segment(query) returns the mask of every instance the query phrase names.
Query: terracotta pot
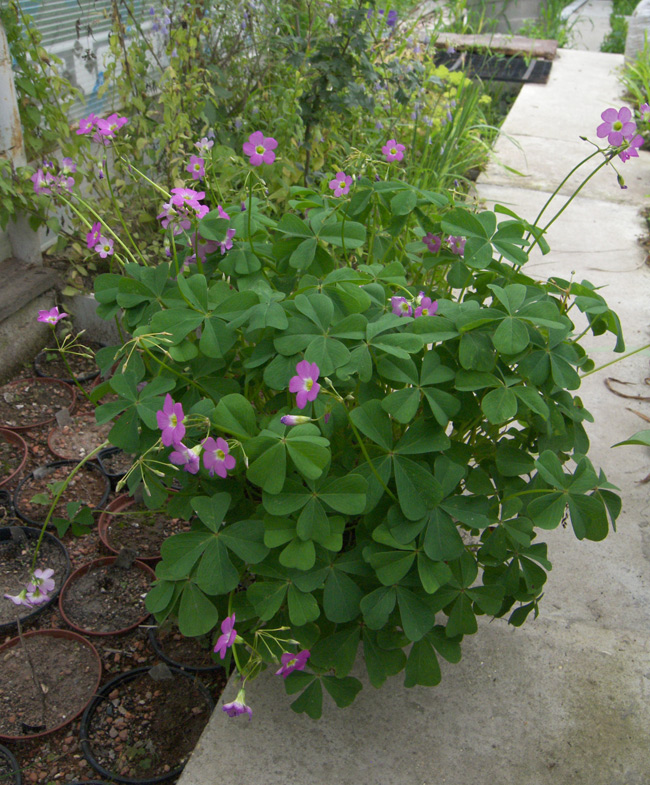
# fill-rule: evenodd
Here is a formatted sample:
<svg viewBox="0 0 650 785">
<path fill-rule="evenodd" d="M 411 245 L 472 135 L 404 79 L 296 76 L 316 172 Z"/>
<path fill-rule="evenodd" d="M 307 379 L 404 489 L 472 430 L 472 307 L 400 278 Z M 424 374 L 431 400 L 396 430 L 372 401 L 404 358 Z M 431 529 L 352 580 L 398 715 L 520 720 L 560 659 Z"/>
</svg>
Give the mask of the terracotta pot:
<svg viewBox="0 0 650 785">
<path fill-rule="evenodd" d="M 117 630 L 103 631 L 97 631 L 80 627 L 72 621 L 67 614 L 65 608 L 66 596 L 69 591 L 71 585 L 77 580 L 88 572 L 99 567 L 111 565 L 115 562 L 117 557 L 104 557 L 90 562 L 83 565 L 72 573 L 63 587 L 59 596 L 59 610 L 66 623 L 75 630 L 85 635 L 90 635 L 100 637 L 104 637 L 124 634 L 136 628 L 147 620 L 149 616 L 149 612 L 145 609 L 142 616 L 133 623 L 123 628 Z M 155 580 L 155 573 L 149 566 L 139 561 L 134 561 L 134 566 L 146 573 L 151 581 Z"/>
<path fill-rule="evenodd" d="M 72 413 L 75 407 L 77 398 L 75 389 L 67 383 L 57 379 L 46 377 L 32 377 L 25 379 L 18 379 L 5 385 L 6 387 L 17 386 L 26 382 L 44 385 L 56 385 L 63 388 L 68 392 L 71 403 L 67 406 L 69 413 Z M 25 425 L 14 426 L 2 423 L 2 427 L 13 431 L 22 432 L 41 427 L 55 421 L 55 412 L 52 416 L 37 422 L 32 422 Z"/>
<path fill-rule="evenodd" d="M 27 624 L 52 605 L 57 600 L 62 587 L 70 575 L 71 567 L 70 561 L 67 549 L 63 543 L 57 538 L 48 532 L 44 533 L 44 539 L 58 547 L 63 555 L 65 560 L 65 567 L 63 575 L 57 575 L 56 578 L 55 590 L 50 594 L 50 598 L 47 602 L 40 605 L 20 616 L 21 625 Z M 39 529 L 29 527 L 19 526 L 20 531 L 26 535 L 28 539 L 36 542 L 41 534 Z M 12 538 L 11 527 L 7 526 L 0 528 L 0 543 L 6 542 Z M 0 635 L 1 635 L 17 627 L 17 621 L 13 621 L 0 624 Z"/>
<path fill-rule="evenodd" d="M 0 739 L 11 741 L 24 741 L 43 737 L 53 733 L 68 725 L 84 711 L 92 700 L 99 687 L 102 669 L 100 656 L 94 646 L 82 636 L 68 630 L 54 629 L 46 629 L 23 633 L 24 639 L 48 636 L 54 638 L 60 638 L 74 641 L 86 648 L 91 653 L 93 661 L 93 668 L 96 672 L 96 677 L 93 681 L 93 686 L 84 702 L 72 712 L 61 722 L 54 727 L 35 733 L 23 735 L 12 736 L 0 734 Z M 0 662 L 9 649 L 21 644 L 21 637 L 17 637 L 0 646 Z M 75 678 L 74 673 L 71 678 Z"/>
<path fill-rule="evenodd" d="M 91 766 L 104 777 L 113 781 L 130 785 L 152 785 L 176 779 L 181 773 L 185 763 L 161 775 L 150 777 L 144 776 L 137 779 L 130 777 L 122 776 L 118 773 L 107 770 L 97 761 L 92 752 L 90 727 L 93 716 L 101 702 L 108 699 L 108 695 L 125 684 L 136 679 L 149 671 L 149 666 L 144 666 L 119 675 L 103 685 L 86 709 L 81 720 L 80 737 L 81 748 L 84 756 Z M 176 668 L 170 668 L 171 672 L 177 677 L 189 679 L 202 695 L 210 712 L 214 709 L 214 702 L 208 690 L 190 674 Z"/>
<path fill-rule="evenodd" d="M 23 438 L 16 432 L 7 428 L 0 428 L 0 437 L 4 438 L 9 443 L 16 446 L 19 452 L 23 454 L 19 465 L 13 472 L 6 476 L 0 478 L 0 486 L 1 486 L 7 483 L 23 470 L 26 461 L 28 452 L 27 445 Z"/>
<path fill-rule="evenodd" d="M 101 541 L 107 550 L 115 554 L 119 554 L 120 546 L 113 544 L 110 538 L 110 533 L 109 529 L 112 521 L 112 517 L 111 513 L 124 511 L 136 504 L 135 500 L 126 493 L 117 497 L 101 512 L 98 523 L 98 533 Z M 151 566 L 155 566 L 161 559 L 160 552 L 155 555 L 144 556 L 136 554 L 137 560 L 142 562 Z"/>
<path fill-rule="evenodd" d="M 13 785 L 22 785 L 22 777 L 19 765 L 16 759 L 10 751 L 4 746 L 0 745 L 0 760 L 4 760 L 8 764 L 11 771 L 8 780 L 1 780 L 9 785 L 13 782 Z"/>
<path fill-rule="evenodd" d="M 88 454 L 107 440 L 108 433 L 112 427 L 112 423 L 108 423 L 101 425 L 96 424 L 94 414 L 79 416 L 74 417 L 69 425 L 73 432 L 77 426 L 83 427 L 84 422 L 94 426 L 95 445 L 88 444 Z M 56 443 L 56 437 L 61 430 L 61 426 L 55 425 L 48 434 L 47 441 L 48 447 L 51 453 L 59 460 L 69 460 L 78 461 L 85 457 L 85 454 L 74 455 L 71 451 L 67 454 L 61 452 L 61 445 Z M 103 466 L 100 465 L 103 472 Z"/>
<path fill-rule="evenodd" d="M 27 523 L 37 527 L 41 526 L 47 514 L 49 507 L 43 506 L 43 516 L 41 520 L 32 519 L 24 510 L 21 510 L 22 493 L 24 487 L 33 476 L 33 472 L 31 472 L 21 480 L 15 490 L 13 499 L 15 512 L 21 519 Z M 104 507 L 110 494 L 111 488 L 109 480 L 105 476 L 100 466 L 90 461 L 85 464 L 81 471 L 90 471 L 95 472 L 102 476 L 104 480 L 104 491 L 101 498 L 93 508 L 96 509 Z M 79 462 L 74 460 L 68 461 L 55 461 L 47 465 L 46 468 L 55 468 L 61 466 L 68 465 L 71 471 Z M 78 501 L 73 498 L 68 501 Z M 65 491 L 63 497 L 65 497 Z"/>
</svg>

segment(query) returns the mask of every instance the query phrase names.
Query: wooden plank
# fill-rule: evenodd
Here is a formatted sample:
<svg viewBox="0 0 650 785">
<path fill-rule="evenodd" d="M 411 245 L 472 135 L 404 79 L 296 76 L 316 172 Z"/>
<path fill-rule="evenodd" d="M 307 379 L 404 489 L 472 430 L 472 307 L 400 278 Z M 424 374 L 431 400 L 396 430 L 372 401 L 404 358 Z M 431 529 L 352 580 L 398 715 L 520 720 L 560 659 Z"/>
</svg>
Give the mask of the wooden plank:
<svg viewBox="0 0 650 785">
<path fill-rule="evenodd" d="M 446 49 L 450 47 L 459 50 L 485 48 L 491 51 L 511 55 L 521 55 L 529 57 L 534 57 L 552 60 L 556 57 L 558 45 L 557 41 L 549 39 L 533 39 L 522 36 L 502 34 L 486 34 L 466 35 L 450 33 L 440 33 L 432 43 L 438 48 Z"/>
<path fill-rule="evenodd" d="M 35 265 L 27 265 L 12 258 L 0 262 L 0 280 L 2 284 L 0 288 L 0 322 L 6 319 L 21 308 L 46 291 L 60 285 L 60 280 L 54 270 Z M 34 314 L 35 319 L 38 314 Z"/>
</svg>

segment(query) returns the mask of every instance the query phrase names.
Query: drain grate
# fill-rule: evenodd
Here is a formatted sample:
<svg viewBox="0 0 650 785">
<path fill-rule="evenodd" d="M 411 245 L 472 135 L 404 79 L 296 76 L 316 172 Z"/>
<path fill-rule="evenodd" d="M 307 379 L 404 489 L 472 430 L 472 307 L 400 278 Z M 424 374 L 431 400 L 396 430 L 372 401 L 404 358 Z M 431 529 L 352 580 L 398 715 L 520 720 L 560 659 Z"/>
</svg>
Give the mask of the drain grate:
<svg viewBox="0 0 650 785">
<path fill-rule="evenodd" d="M 434 59 L 435 65 L 444 65 L 451 71 L 465 71 L 470 78 L 475 76 L 485 80 L 524 83 L 534 83 L 543 84 L 547 82 L 550 74 L 552 63 L 546 60 L 531 59 L 520 56 L 491 55 L 467 52 L 454 53 L 438 52 Z"/>
</svg>

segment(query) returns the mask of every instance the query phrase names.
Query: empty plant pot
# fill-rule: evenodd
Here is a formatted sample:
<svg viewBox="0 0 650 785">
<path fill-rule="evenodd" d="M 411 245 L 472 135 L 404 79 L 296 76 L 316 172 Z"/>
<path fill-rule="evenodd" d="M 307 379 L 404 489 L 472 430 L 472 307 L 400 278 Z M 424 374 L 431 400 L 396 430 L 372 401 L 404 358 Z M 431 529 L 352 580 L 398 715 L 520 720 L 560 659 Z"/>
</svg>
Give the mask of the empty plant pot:
<svg viewBox="0 0 650 785">
<path fill-rule="evenodd" d="M 0 486 L 6 484 L 22 471 L 26 462 L 28 451 L 27 444 L 19 433 L 5 428 L 0 428 Z"/>
<path fill-rule="evenodd" d="M 76 402 L 76 392 L 70 385 L 57 379 L 33 377 L 13 381 L 0 387 L 0 426 L 16 431 L 25 431 L 45 425 L 55 420 L 56 412 L 65 409 L 72 413 Z"/>
</svg>

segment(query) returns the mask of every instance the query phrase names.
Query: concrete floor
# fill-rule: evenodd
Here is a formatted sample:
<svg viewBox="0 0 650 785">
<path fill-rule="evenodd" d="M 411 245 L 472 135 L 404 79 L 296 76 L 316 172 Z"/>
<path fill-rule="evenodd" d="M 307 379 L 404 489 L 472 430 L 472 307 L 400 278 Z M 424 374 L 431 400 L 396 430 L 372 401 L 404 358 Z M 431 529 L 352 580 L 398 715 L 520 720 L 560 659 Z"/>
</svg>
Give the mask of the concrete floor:
<svg viewBox="0 0 650 785">
<path fill-rule="evenodd" d="M 268 672 L 248 687 L 247 698 L 254 711 L 253 719 L 228 719 L 219 706 L 180 779 L 180 785 L 232 784 L 269 785 L 332 783 L 343 785 L 576 785 L 648 785 L 650 781 L 650 509 L 644 477 L 650 472 L 650 452 L 644 447 L 611 447 L 614 443 L 648 426 L 634 411 L 650 416 L 650 403 L 618 398 L 603 385 L 608 374 L 627 383 L 625 393 L 647 396 L 648 350 L 585 380 L 580 396 L 597 421 L 589 428 L 593 460 L 621 490 L 624 504 L 616 532 L 600 543 L 578 542 L 569 528 L 543 533 L 553 563 L 539 617 L 515 631 L 501 620 L 481 622 L 478 633 L 466 639 L 460 664 L 441 663 L 443 678 L 439 687 L 405 689 L 398 675 L 377 691 L 366 683 L 354 705 L 342 711 L 328 704 L 319 722 L 292 713 L 280 679 Z M 495 164 L 478 181 L 478 197 L 488 204 L 500 201 L 532 221 L 556 182 L 592 148 L 578 136 L 594 136 L 603 109 L 621 104 L 616 73 L 623 56 L 561 50 L 548 86 L 525 85 L 508 118 L 496 150 L 502 164 L 518 168 L 525 176 L 514 176 Z M 650 154 L 641 152 L 641 158 L 620 166 L 631 187 L 622 192 L 609 169 L 592 181 L 548 233 L 552 251 L 546 258 L 535 252 L 527 268 L 533 275 L 585 278 L 598 285 L 621 318 L 630 351 L 649 342 L 650 270 L 637 240 L 646 230 L 640 213 L 650 191 Z M 597 364 L 614 359 L 612 339 L 607 337 L 593 344 Z M 231 681 L 221 701 L 233 700 L 237 686 Z"/>
</svg>

